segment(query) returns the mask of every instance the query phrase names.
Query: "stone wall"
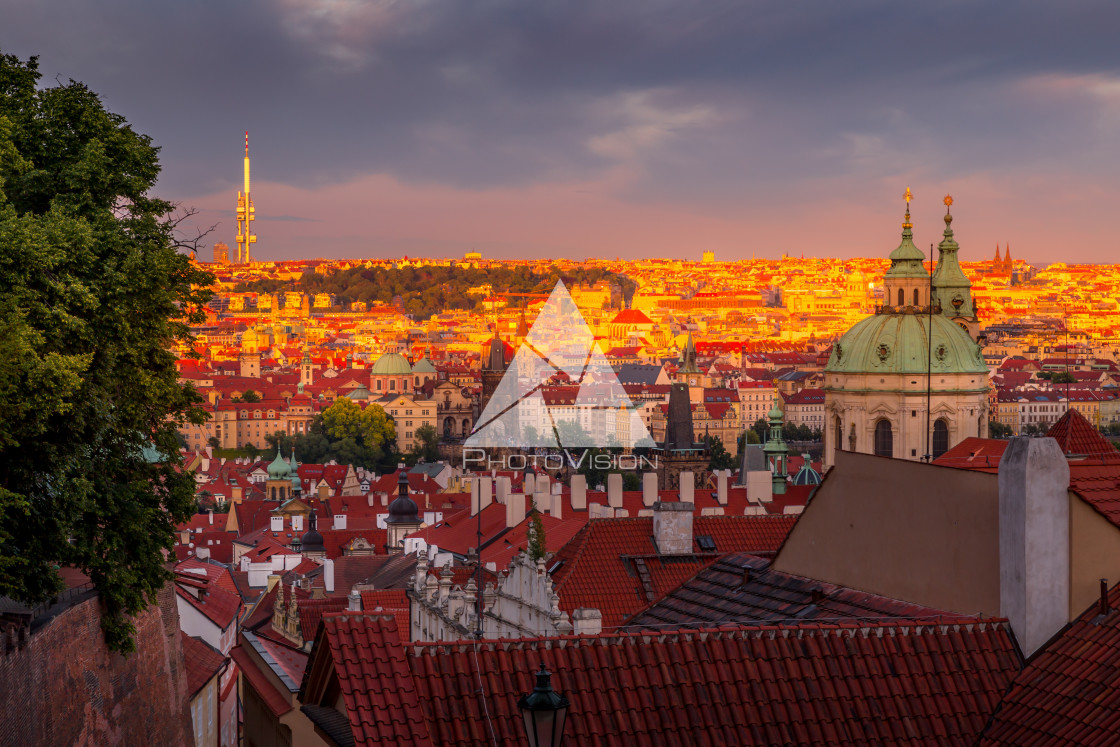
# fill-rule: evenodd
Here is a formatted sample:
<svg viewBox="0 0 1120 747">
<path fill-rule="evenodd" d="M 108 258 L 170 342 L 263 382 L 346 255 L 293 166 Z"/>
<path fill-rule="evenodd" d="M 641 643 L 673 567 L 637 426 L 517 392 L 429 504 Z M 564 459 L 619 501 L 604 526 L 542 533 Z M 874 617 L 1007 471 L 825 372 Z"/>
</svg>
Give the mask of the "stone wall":
<svg viewBox="0 0 1120 747">
<path fill-rule="evenodd" d="M 70 607 L 14 645 L 0 647 L 0 742 L 4 745 L 181 745 L 192 743 L 186 684 L 174 590 L 170 584 L 158 595 L 158 603 L 137 617 L 136 652 L 126 657 L 109 651 L 100 628 L 100 603 L 96 594 Z"/>
</svg>

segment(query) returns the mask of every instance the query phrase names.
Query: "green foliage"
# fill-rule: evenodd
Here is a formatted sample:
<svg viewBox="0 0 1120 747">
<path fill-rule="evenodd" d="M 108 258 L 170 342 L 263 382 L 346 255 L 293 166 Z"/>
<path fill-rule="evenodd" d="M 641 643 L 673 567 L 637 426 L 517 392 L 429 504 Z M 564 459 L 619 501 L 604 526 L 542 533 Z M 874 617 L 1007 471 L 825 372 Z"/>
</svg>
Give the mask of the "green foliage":
<svg viewBox="0 0 1120 747">
<path fill-rule="evenodd" d="M 163 567 L 164 552 L 174 547 L 174 525 L 189 518 L 194 506 L 194 479 L 180 469 L 177 432 L 183 424 L 205 422 L 195 389 L 179 383 L 169 343 L 190 343 L 189 324 L 201 322 L 211 278 L 177 251 L 172 205 L 147 195 L 159 172 L 158 149 L 120 116 L 106 111 L 95 93 L 77 81 L 39 90 L 37 62 L 0 54 L 0 347 L 0 593 L 33 604 L 48 598 L 62 587 L 56 567 L 70 564 L 88 574 L 97 587 L 104 607 L 102 626 L 110 647 L 122 652 L 133 649 L 131 616 L 142 611 L 171 576 Z"/>
<path fill-rule="evenodd" d="M 547 555 L 546 539 L 542 516 L 540 511 L 536 508 L 534 500 L 534 505 L 531 515 L 528 531 L 528 546 L 527 550 L 530 557 L 535 561 L 545 559 Z"/>
<path fill-rule="evenodd" d="M 708 447 L 710 455 L 709 466 L 710 470 L 732 469 L 736 466 L 735 459 L 726 449 L 720 437 L 713 436 L 708 439 Z"/>
<path fill-rule="evenodd" d="M 543 274 L 536 274 L 530 267 L 503 265 L 488 268 L 440 267 L 369 268 L 359 267 L 323 275 L 309 269 L 294 283 L 269 279 L 240 284 L 233 289 L 237 292 L 273 293 L 286 290 L 297 290 L 304 293 L 328 293 L 336 296 L 340 304 L 345 305 L 358 301 L 365 303 L 390 304 L 395 296 L 402 297 L 405 311 L 421 320 L 446 310 L 465 310 L 481 308 L 481 295 L 467 293 L 470 289 L 490 283 L 496 292 L 549 294 L 559 278 L 570 287 L 578 283 L 592 284 L 603 279 L 621 286 L 624 297 L 632 295 L 636 287 L 633 280 L 600 268 L 571 268 L 563 273 L 555 269 Z"/>
<path fill-rule="evenodd" d="M 753 442 L 763 444 L 766 442 L 769 430 L 769 426 L 767 420 L 760 418 L 749 428 L 755 433 L 757 440 Z"/>
<path fill-rule="evenodd" d="M 989 421 L 989 437 L 1002 439 L 1011 437 L 1013 434 L 1013 430 L 1011 427 L 997 421 Z"/>
<path fill-rule="evenodd" d="M 255 403 L 261 400 L 260 394 L 251 389 L 244 392 L 244 394 L 239 398 L 234 398 L 235 403 L 237 401 L 248 403 Z"/>
<path fill-rule="evenodd" d="M 758 433 L 755 429 L 752 428 L 745 431 L 745 444 L 758 444 L 762 443 Z M 743 441 L 743 436 L 739 438 Z"/>
<path fill-rule="evenodd" d="M 1076 379 L 1072 373 L 1067 371 L 1059 371 L 1053 373 L 1049 380 L 1054 384 L 1076 383 Z"/>
<path fill-rule="evenodd" d="M 435 427 L 429 424 L 424 424 L 415 431 L 415 436 L 417 443 L 411 450 L 412 463 L 421 462 L 435 462 L 439 460 L 439 438 Z"/>
<path fill-rule="evenodd" d="M 333 460 L 339 463 L 380 470 L 392 469 L 397 463 L 395 423 L 379 405 L 368 405 L 364 410 L 352 400 L 343 397 L 338 399 L 313 420 L 308 433 L 292 436 L 279 432 L 266 436 L 270 452 L 279 447 L 282 453 L 289 454 L 294 447 L 298 459 L 304 463 L 324 463 Z"/>
<path fill-rule="evenodd" d="M 638 474 L 631 472 L 624 472 L 622 475 L 622 485 L 624 491 L 636 491 L 642 489 L 642 479 Z"/>
</svg>

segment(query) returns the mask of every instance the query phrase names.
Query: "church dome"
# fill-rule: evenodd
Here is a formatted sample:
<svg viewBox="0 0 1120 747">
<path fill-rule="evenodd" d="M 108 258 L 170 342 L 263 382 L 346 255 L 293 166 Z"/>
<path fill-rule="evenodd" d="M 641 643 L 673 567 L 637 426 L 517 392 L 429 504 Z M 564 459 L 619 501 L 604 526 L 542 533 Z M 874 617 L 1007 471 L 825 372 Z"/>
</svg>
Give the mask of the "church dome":
<svg viewBox="0 0 1120 747">
<path fill-rule="evenodd" d="M 387 353 L 378 358 L 370 371 L 371 375 L 375 376 L 398 375 L 410 375 L 412 372 L 412 368 L 407 359 L 399 353 Z"/>
<path fill-rule="evenodd" d="M 417 374 L 433 374 L 437 373 L 436 369 L 429 359 L 425 356 L 412 367 L 412 373 Z"/>
<path fill-rule="evenodd" d="M 927 373 L 928 351 L 932 350 L 932 366 L 928 367 L 934 373 L 988 374 L 988 370 L 979 347 L 962 328 L 940 314 L 929 315 L 921 313 L 885 313 L 871 316 L 855 324 L 833 348 L 825 373 L 922 374 Z M 928 340 L 927 331 L 932 321 L 932 343 Z"/>
<path fill-rule="evenodd" d="M 267 466 L 268 479 L 273 480 L 280 480 L 289 479 L 291 472 L 289 465 L 282 457 L 278 448 L 276 456 L 274 460 Z"/>
</svg>

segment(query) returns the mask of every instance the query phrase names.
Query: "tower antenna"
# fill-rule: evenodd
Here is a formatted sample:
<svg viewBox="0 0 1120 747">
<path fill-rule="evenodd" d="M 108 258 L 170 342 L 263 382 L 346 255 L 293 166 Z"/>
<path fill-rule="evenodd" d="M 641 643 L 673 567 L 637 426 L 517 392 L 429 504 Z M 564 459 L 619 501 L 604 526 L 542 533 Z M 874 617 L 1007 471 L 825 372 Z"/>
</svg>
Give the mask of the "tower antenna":
<svg viewBox="0 0 1120 747">
<path fill-rule="evenodd" d="M 239 192 L 236 212 L 238 228 L 236 240 L 237 244 L 237 262 L 247 264 L 251 262 L 251 245 L 257 242 L 257 237 L 252 231 L 252 224 L 255 219 L 255 210 L 250 192 L 251 185 L 249 149 L 248 131 L 245 131 L 243 169 L 243 186 L 244 192 Z"/>
</svg>

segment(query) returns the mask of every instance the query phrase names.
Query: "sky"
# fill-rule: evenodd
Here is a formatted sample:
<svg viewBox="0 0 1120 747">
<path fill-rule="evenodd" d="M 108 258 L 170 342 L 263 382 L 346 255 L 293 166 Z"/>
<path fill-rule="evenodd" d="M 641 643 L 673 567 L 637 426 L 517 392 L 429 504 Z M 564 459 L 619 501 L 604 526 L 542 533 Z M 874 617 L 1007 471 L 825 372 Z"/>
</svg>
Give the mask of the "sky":
<svg viewBox="0 0 1120 747">
<path fill-rule="evenodd" d="M 233 244 L 245 129 L 250 132 L 258 258 L 457 256 L 472 250 L 497 258 L 674 257 L 697 259 L 709 249 L 721 260 L 790 256 L 884 256 L 898 245 L 905 187 L 911 187 L 915 240 L 923 249 L 941 238 L 944 195 L 951 193 L 961 260 L 989 259 L 998 244 L 1030 262 L 1110 262 L 1120 255 L 1112 205 L 1120 198 L 1120 4 L 1113 0 L 900 2 L 860 0 L 735 1 L 584 0 L 130 0 L 26 2 L 0 0 L 0 52 L 39 58 L 44 84 L 79 79 L 160 146 L 163 169 L 155 194 L 198 210 L 200 225 L 218 224 L 207 238 Z"/>
</svg>

